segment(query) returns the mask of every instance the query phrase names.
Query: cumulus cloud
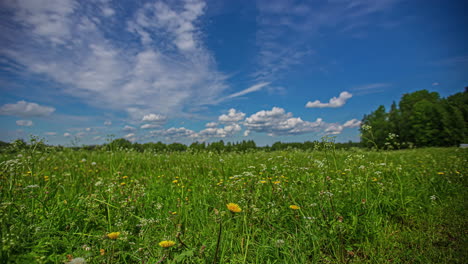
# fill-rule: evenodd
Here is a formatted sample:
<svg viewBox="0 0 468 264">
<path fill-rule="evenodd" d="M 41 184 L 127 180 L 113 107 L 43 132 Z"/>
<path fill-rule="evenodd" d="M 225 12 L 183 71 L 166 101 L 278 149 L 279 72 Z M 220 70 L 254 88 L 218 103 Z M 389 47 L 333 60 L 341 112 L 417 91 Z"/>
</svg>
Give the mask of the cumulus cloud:
<svg viewBox="0 0 468 264">
<path fill-rule="evenodd" d="M 151 113 L 143 116 L 142 121 L 153 122 L 159 122 L 166 121 L 166 117 L 162 115 L 156 114 Z"/>
<path fill-rule="evenodd" d="M 136 134 L 132 133 L 130 133 L 126 135 L 125 134 L 124 138 L 132 142 L 135 142 L 137 139 Z"/>
<path fill-rule="evenodd" d="M 30 120 L 17 120 L 16 123 L 19 126 L 33 126 L 33 122 Z"/>
<path fill-rule="evenodd" d="M 223 124 L 226 124 L 238 122 L 243 120 L 245 116 L 245 113 L 239 112 L 233 108 L 229 109 L 227 116 L 226 114 L 219 116 L 218 121 Z"/>
<path fill-rule="evenodd" d="M 211 128 L 219 126 L 218 125 L 218 123 L 214 122 L 210 122 L 206 124 L 205 127 Z"/>
<path fill-rule="evenodd" d="M 243 129 L 241 127 L 239 124 L 230 124 L 232 125 L 227 125 L 222 128 L 207 128 L 194 135 L 193 137 L 201 140 L 205 140 L 211 138 L 223 138 L 232 136 Z"/>
<path fill-rule="evenodd" d="M 126 132 L 129 132 L 137 130 L 135 129 L 137 128 L 127 125 L 122 129 L 122 130 Z"/>
<path fill-rule="evenodd" d="M 353 119 L 349 120 L 343 124 L 343 127 L 347 128 L 351 128 L 358 127 L 361 125 L 361 121 L 356 119 Z"/>
<path fill-rule="evenodd" d="M 325 134 L 330 135 L 337 135 L 341 133 L 344 127 L 342 125 L 336 124 L 331 124 L 324 130 Z"/>
<path fill-rule="evenodd" d="M 331 98 L 328 103 L 322 103 L 318 100 L 317 100 L 313 102 L 307 102 L 306 107 L 309 108 L 324 108 L 328 107 L 331 108 L 335 108 L 343 106 L 346 102 L 346 101 L 352 97 L 352 94 L 348 92 L 344 91 L 345 92 L 341 92 L 338 98 L 336 97 Z"/>
<path fill-rule="evenodd" d="M 70 133 L 66 132 L 62 135 L 65 137 L 71 137 L 72 135 Z"/>
<path fill-rule="evenodd" d="M 110 120 L 106 120 L 104 123 L 105 126 L 109 126 L 113 124 L 112 123 Z"/>
<path fill-rule="evenodd" d="M 277 107 L 273 107 L 272 110 L 263 110 L 256 113 L 245 119 L 243 124 L 249 131 L 253 131 L 257 132 L 266 133 L 271 136 L 286 135 L 297 135 L 312 132 L 318 131 L 323 124 L 322 118 L 318 118 L 315 122 L 304 121 L 300 118 L 296 118 L 292 116 L 292 113 L 286 113 L 284 109 Z"/>
<path fill-rule="evenodd" d="M 35 103 L 23 101 L 19 101 L 14 104 L 6 104 L 0 107 L 0 115 L 9 115 L 25 117 L 37 117 L 48 116 L 54 112 L 55 108 L 52 107 L 42 106 Z"/>
<path fill-rule="evenodd" d="M 55 132 L 45 132 L 44 134 L 48 136 L 55 136 L 58 134 Z"/>
<path fill-rule="evenodd" d="M 161 136 L 165 137 L 169 139 L 191 138 L 193 138 L 196 134 L 196 132 L 192 130 L 183 127 L 177 128 L 173 127 L 165 130 L 159 130 L 151 131 L 150 133 L 154 136 Z"/>
</svg>

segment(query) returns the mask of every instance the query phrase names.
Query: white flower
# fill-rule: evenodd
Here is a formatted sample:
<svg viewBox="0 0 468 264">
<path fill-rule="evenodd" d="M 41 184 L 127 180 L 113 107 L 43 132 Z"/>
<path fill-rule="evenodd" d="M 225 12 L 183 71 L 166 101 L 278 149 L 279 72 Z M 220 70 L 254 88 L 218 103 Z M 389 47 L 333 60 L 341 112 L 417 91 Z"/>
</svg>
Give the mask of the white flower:
<svg viewBox="0 0 468 264">
<path fill-rule="evenodd" d="M 433 201 L 434 201 L 438 198 L 437 197 L 436 195 L 432 195 L 431 197 L 430 195 L 430 199 Z"/>
<path fill-rule="evenodd" d="M 91 165 L 95 166 L 96 164 L 96 162 L 92 162 Z"/>
</svg>

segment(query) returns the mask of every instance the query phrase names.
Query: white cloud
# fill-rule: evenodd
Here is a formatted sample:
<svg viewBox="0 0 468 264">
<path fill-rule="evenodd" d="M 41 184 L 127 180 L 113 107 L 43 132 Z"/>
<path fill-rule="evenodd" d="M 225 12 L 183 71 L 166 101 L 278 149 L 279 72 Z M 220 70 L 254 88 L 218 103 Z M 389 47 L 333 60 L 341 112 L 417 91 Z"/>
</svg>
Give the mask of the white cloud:
<svg viewBox="0 0 468 264">
<path fill-rule="evenodd" d="M 296 118 L 292 117 L 292 113 L 286 113 L 284 109 L 277 107 L 273 107 L 272 110 L 263 110 L 256 113 L 245 119 L 244 123 L 243 123 L 247 130 L 257 132 L 266 133 L 271 136 L 284 135 L 294 135 L 303 134 L 311 132 L 317 132 L 321 128 L 323 124 L 322 119 L 318 118 L 315 122 L 304 121 L 300 118 Z"/>
<path fill-rule="evenodd" d="M 71 134 L 67 132 L 66 132 L 62 135 L 65 137 L 71 137 Z"/>
<path fill-rule="evenodd" d="M 15 104 L 6 104 L 0 107 L 0 115 L 11 115 L 25 117 L 36 117 L 47 116 L 53 113 L 56 110 L 53 107 L 41 106 L 36 103 L 29 102 L 23 101 L 19 101 Z"/>
<path fill-rule="evenodd" d="M 223 124 L 227 124 L 241 121 L 244 119 L 245 115 L 245 113 L 239 112 L 233 108 L 229 109 L 227 116 L 226 114 L 219 116 L 218 121 Z"/>
<path fill-rule="evenodd" d="M 135 134 L 134 133 L 130 133 L 126 135 L 123 137 L 127 139 L 130 138 L 135 137 Z"/>
<path fill-rule="evenodd" d="M 166 122 L 166 117 L 162 115 L 156 114 L 152 114 L 152 113 L 143 116 L 142 121 L 153 122 L 159 123 L 163 123 Z"/>
<path fill-rule="evenodd" d="M 330 135 L 337 135 L 341 133 L 344 127 L 338 124 L 330 124 L 325 130 L 325 134 Z"/>
<path fill-rule="evenodd" d="M 126 135 L 125 134 L 124 138 L 132 142 L 135 142 L 137 139 L 136 135 L 134 133 L 130 133 Z"/>
<path fill-rule="evenodd" d="M 87 133 L 83 132 L 79 132 L 75 134 L 76 137 L 81 138 L 87 135 Z"/>
<path fill-rule="evenodd" d="M 233 124 L 225 126 L 222 128 L 207 128 L 192 136 L 201 140 L 205 140 L 211 138 L 223 138 L 232 136 L 236 133 L 240 131 L 241 131 L 242 127 L 238 124 Z"/>
<path fill-rule="evenodd" d="M 215 122 L 210 122 L 206 124 L 205 127 L 209 128 L 213 128 L 217 126 L 219 124 Z"/>
<path fill-rule="evenodd" d="M 89 128 L 85 128 L 85 131 L 90 132 L 91 130 L 91 128 L 87 127 Z"/>
<path fill-rule="evenodd" d="M 93 140 L 97 141 L 98 140 L 102 139 L 102 136 L 96 136 L 92 138 L 94 139 Z"/>
<path fill-rule="evenodd" d="M 127 125 L 122 129 L 122 130 L 126 132 L 129 132 L 137 130 L 135 129 L 137 128 Z"/>
<path fill-rule="evenodd" d="M 115 10 L 111 8 L 107 7 L 104 7 L 102 10 L 104 16 L 109 17 L 109 16 L 113 16 L 115 14 Z"/>
<path fill-rule="evenodd" d="M 244 138 L 245 137 L 249 136 L 250 132 L 250 130 L 245 130 L 243 134 Z"/>
<path fill-rule="evenodd" d="M 122 21 L 107 23 L 106 19 L 115 19 L 102 16 L 102 12 L 111 15 L 108 4 L 98 2 L 91 5 L 85 1 L 63 0 L 19 1 L 9 5 L 9 16 L 16 18 L 6 30 L 2 42 L 7 43 L 0 50 L 0 55 L 6 57 L 17 69 L 20 64 L 22 70 L 42 77 L 49 82 L 59 84 L 60 92 L 79 98 L 92 106 L 118 110 L 131 108 L 145 114 L 157 112 L 163 115 L 183 115 L 188 106 L 195 108 L 206 105 L 219 103 L 228 87 L 225 82 L 227 76 L 218 70 L 216 60 L 203 42 L 200 19 L 205 13 L 205 2 L 201 0 L 184 0 L 181 4 L 169 5 L 161 1 L 143 4 L 137 2 L 138 6 Z M 44 97 L 48 94 L 56 94 L 56 90 L 43 88 Z M 142 43 L 132 42 L 129 47 L 128 40 L 132 38 L 140 39 Z"/>
<path fill-rule="evenodd" d="M 149 132 L 154 136 L 162 136 L 171 139 L 189 138 L 193 138 L 196 134 L 196 132 L 192 130 L 183 127 L 177 128 L 173 127 L 165 130 L 158 130 Z"/>
<path fill-rule="evenodd" d="M 106 120 L 104 123 L 105 126 L 109 126 L 113 124 L 112 123 L 110 120 Z"/>
<path fill-rule="evenodd" d="M 269 82 L 264 82 L 257 84 L 250 87 L 241 91 L 230 95 L 225 98 L 232 98 L 240 96 L 257 91 L 270 84 Z"/>
<path fill-rule="evenodd" d="M 437 82 L 435 82 L 431 84 L 433 85 L 431 86 L 437 86 L 441 85 Z"/>
<path fill-rule="evenodd" d="M 358 127 L 361 125 L 361 121 L 356 119 L 353 119 L 349 120 L 343 124 L 343 127 L 347 128 L 351 128 Z"/>
<path fill-rule="evenodd" d="M 33 122 L 30 120 L 17 120 L 16 123 L 19 126 L 33 126 Z"/>
<path fill-rule="evenodd" d="M 55 136 L 58 134 L 55 132 L 45 132 L 44 134 L 48 136 Z"/>
<path fill-rule="evenodd" d="M 348 92 L 344 91 L 345 92 L 341 92 L 338 98 L 336 97 L 331 98 L 328 103 L 322 103 L 318 100 L 317 100 L 313 102 L 307 102 L 306 107 L 309 108 L 327 108 L 325 107 L 335 108 L 343 106 L 346 102 L 346 101 L 352 97 L 352 96 L 353 95 Z"/>
<path fill-rule="evenodd" d="M 144 124 L 139 127 L 142 129 L 147 129 L 156 128 L 162 126 L 159 124 Z"/>
</svg>

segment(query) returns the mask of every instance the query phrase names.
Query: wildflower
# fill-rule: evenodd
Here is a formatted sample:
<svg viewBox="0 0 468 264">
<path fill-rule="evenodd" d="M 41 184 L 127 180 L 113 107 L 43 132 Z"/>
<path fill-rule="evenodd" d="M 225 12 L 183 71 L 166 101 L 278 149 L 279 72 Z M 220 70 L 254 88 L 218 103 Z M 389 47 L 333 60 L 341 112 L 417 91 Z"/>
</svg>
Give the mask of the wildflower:
<svg viewBox="0 0 468 264">
<path fill-rule="evenodd" d="M 96 165 L 96 162 L 92 162 L 91 165 L 94 166 Z"/>
<path fill-rule="evenodd" d="M 44 176 L 44 181 L 49 181 L 49 176 Z"/>
<path fill-rule="evenodd" d="M 111 233 L 110 233 L 106 236 L 110 239 L 115 240 L 119 237 L 120 233 L 121 232 L 113 232 Z"/>
<path fill-rule="evenodd" d="M 100 249 L 100 255 L 103 255 L 101 256 L 105 255 L 105 250 L 104 249 Z"/>
<path fill-rule="evenodd" d="M 176 243 L 174 241 L 168 240 L 166 241 L 162 241 L 159 243 L 159 247 L 160 246 L 164 248 L 168 248 L 174 246 Z"/>
<path fill-rule="evenodd" d="M 242 210 L 238 204 L 233 203 L 229 203 L 225 206 L 227 206 L 228 210 L 234 213 L 238 213 L 242 211 Z"/>
<path fill-rule="evenodd" d="M 129 177 L 127 176 L 123 176 L 122 179 L 127 179 Z"/>
<path fill-rule="evenodd" d="M 173 180 L 172 183 L 177 183 L 179 181 L 177 180 Z"/>
<path fill-rule="evenodd" d="M 272 183 L 277 184 L 281 183 L 279 182 L 281 181 L 275 181 Z"/>
<path fill-rule="evenodd" d="M 282 247 L 285 243 L 285 241 L 281 239 L 278 239 L 275 244 L 276 247 Z"/>
<path fill-rule="evenodd" d="M 434 201 L 438 198 L 437 197 L 436 195 L 432 195 L 431 197 L 430 195 L 430 199 L 433 201 Z"/>
<path fill-rule="evenodd" d="M 438 172 L 438 175 L 444 175 L 446 173 L 442 172 Z"/>
<path fill-rule="evenodd" d="M 267 182 L 268 181 L 262 180 L 259 182 L 263 184 Z"/>
<path fill-rule="evenodd" d="M 125 184 L 127 183 L 123 182 L 119 184 L 122 186 L 127 185 Z"/>
<path fill-rule="evenodd" d="M 375 177 L 373 177 L 372 180 L 372 181 L 376 182 L 374 181 L 378 181 L 379 180 Z"/>
<path fill-rule="evenodd" d="M 290 205 L 289 208 L 294 210 L 298 210 L 301 208 L 299 206 L 295 205 Z"/>
<path fill-rule="evenodd" d="M 86 159 L 83 158 L 81 161 L 82 162 L 86 162 Z"/>
</svg>

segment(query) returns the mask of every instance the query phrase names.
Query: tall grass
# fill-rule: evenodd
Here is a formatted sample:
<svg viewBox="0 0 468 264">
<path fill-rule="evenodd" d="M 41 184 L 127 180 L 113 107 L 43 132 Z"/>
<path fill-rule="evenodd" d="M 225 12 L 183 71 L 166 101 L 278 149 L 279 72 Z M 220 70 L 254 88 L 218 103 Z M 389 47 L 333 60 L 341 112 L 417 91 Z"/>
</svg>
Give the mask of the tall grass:
<svg viewBox="0 0 468 264">
<path fill-rule="evenodd" d="M 32 148 L 19 153 L 2 155 L 0 169 L 0 220 L 2 244 L 0 263 L 63 263 L 83 258 L 89 263 L 388 263 L 463 263 L 466 259 L 466 244 L 467 150 L 452 148 L 435 148 L 381 152 L 359 150 L 339 151 L 326 144 L 315 151 L 307 152 L 300 151 L 231 153 L 140 153 L 126 150 L 100 151 L 38 151 Z M 227 203 L 237 203 L 243 211 L 234 213 L 226 208 Z M 170 240 L 175 242 L 174 246 L 165 249 L 157 243 Z M 119 232 L 117 239 L 109 239 L 110 232 Z"/>
</svg>

